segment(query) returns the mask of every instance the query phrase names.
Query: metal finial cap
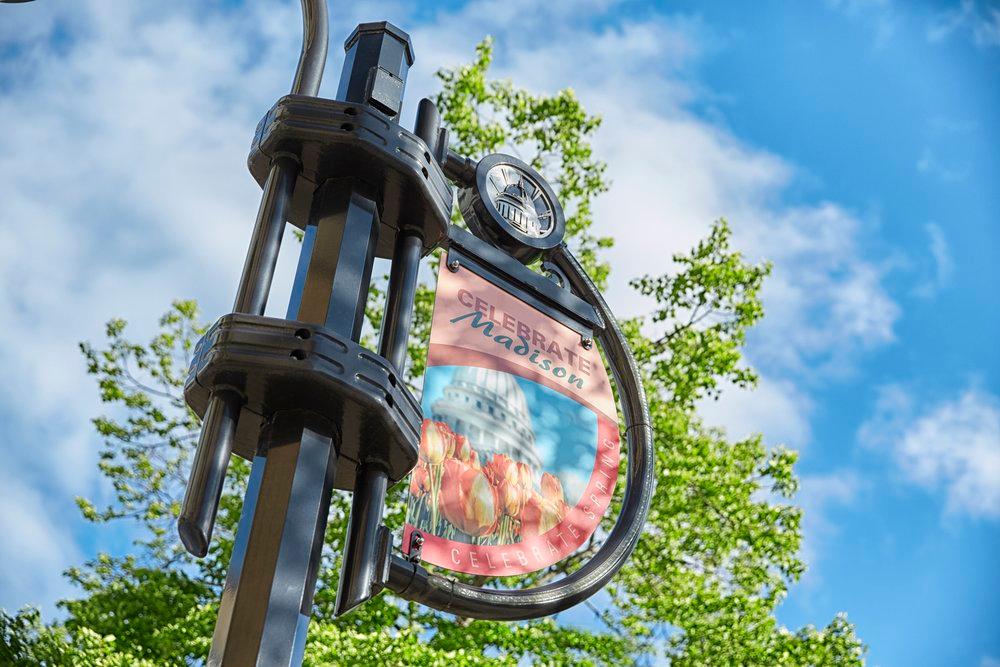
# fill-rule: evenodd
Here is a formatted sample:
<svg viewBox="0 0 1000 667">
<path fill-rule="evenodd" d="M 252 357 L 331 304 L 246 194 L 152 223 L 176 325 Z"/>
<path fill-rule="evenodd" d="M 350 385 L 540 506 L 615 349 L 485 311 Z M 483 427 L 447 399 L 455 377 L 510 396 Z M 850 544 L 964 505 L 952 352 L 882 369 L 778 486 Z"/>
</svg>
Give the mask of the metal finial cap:
<svg viewBox="0 0 1000 667">
<path fill-rule="evenodd" d="M 387 21 L 380 22 L 371 22 L 359 24 L 352 32 L 346 40 L 344 46 L 345 51 L 348 51 L 361 36 L 365 34 L 382 33 L 387 33 L 399 41 L 404 44 L 407 61 L 407 65 L 411 66 L 414 61 L 412 42 L 410 35 L 398 27 Z"/>
</svg>

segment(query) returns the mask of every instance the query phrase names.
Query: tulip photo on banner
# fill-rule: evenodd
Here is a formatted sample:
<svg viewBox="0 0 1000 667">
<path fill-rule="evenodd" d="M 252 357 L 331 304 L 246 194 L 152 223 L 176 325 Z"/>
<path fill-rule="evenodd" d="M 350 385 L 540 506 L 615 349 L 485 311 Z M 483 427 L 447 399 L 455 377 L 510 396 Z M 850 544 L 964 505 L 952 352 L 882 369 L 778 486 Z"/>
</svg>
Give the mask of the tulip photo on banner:
<svg viewBox="0 0 1000 667">
<path fill-rule="evenodd" d="M 596 347 L 585 348 L 579 334 L 464 267 L 455 271 L 442 267 L 438 282 L 422 398 L 423 421 L 418 465 L 411 474 L 403 546 L 408 551 L 414 529 L 424 536 L 421 560 L 464 573 L 499 576 L 521 574 L 544 568 L 571 554 L 590 538 L 607 508 L 617 480 L 620 442 L 616 411 L 607 371 Z"/>
</svg>

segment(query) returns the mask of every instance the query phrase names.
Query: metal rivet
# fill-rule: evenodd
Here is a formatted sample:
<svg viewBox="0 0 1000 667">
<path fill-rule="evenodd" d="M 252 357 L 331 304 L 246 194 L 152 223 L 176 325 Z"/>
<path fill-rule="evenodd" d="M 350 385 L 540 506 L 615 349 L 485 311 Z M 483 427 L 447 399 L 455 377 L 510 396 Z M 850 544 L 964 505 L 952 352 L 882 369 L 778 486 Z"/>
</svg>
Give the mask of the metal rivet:
<svg viewBox="0 0 1000 667">
<path fill-rule="evenodd" d="M 581 342 L 582 346 L 586 349 L 590 350 L 593 346 L 593 339 L 589 338 L 583 338 Z"/>
<path fill-rule="evenodd" d="M 460 261 L 456 259 L 449 262 L 447 266 L 451 272 L 457 272 L 460 267 Z"/>
</svg>

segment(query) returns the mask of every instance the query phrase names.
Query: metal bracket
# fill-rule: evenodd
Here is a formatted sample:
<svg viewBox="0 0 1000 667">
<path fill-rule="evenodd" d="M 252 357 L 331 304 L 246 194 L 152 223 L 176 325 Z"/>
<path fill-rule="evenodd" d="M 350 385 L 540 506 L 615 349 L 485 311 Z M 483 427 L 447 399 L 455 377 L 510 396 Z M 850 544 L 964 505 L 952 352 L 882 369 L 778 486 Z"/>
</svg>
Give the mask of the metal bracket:
<svg viewBox="0 0 1000 667">
<path fill-rule="evenodd" d="M 281 410 L 305 409 L 327 418 L 343 431 L 335 487 L 350 490 L 354 487 L 355 467 L 372 459 L 384 465 L 392 484 L 405 477 L 417 461 L 420 421 L 420 405 L 397 376 L 397 371 L 388 361 L 351 340 L 323 326 L 310 323 L 231 313 L 218 320 L 197 344 L 185 388 L 185 398 L 198 415 L 205 412 L 210 393 L 218 386 L 234 387 L 246 398 L 233 446 L 235 453 L 249 460 L 255 456 L 262 419 Z"/>
<path fill-rule="evenodd" d="M 552 262 L 548 260 L 546 260 L 541 263 L 541 269 L 546 277 L 563 289 L 570 290 L 568 277 L 566 275 L 561 269 Z"/>
<path fill-rule="evenodd" d="M 410 541 L 408 553 L 405 559 L 414 564 L 420 564 L 422 552 L 422 547 L 425 541 L 424 537 L 420 531 L 413 530 L 410 535 Z"/>
<path fill-rule="evenodd" d="M 585 337 L 593 336 L 593 332 L 605 329 L 605 321 L 594 307 L 568 289 L 562 289 L 549 278 L 533 271 L 498 248 L 455 225 L 449 225 L 447 267 L 453 271 L 462 266 L 513 294 Z"/>
<path fill-rule="evenodd" d="M 248 160 L 251 175 L 261 184 L 265 182 L 271 162 L 278 153 L 292 154 L 302 163 L 287 216 L 288 222 L 305 229 L 315 190 L 330 178 L 351 177 L 367 183 L 378 194 L 380 226 L 377 257 L 391 258 L 397 232 L 406 229 L 417 229 L 424 241 L 424 255 L 446 239 L 453 198 L 453 188 L 438 162 L 434 149 L 419 136 L 388 120 L 385 115 L 368 104 L 291 95 L 279 99 L 258 124 Z"/>
</svg>

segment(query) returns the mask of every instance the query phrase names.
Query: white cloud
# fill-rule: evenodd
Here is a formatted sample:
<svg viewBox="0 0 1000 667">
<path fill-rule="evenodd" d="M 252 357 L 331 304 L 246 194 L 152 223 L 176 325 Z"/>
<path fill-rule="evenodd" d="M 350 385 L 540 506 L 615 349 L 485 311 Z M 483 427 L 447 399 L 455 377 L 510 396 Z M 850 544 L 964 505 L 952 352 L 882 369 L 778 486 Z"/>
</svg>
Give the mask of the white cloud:
<svg viewBox="0 0 1000 667">
<path fill-rule="evenodd" d="M 916 164 L 917 171 L 923 174 L 936 176 L 944 182 L 951 183 L 962 181 L 968 177 L 969 173 L 969 167 L 956 167 L 942 163 L 930 149 L 925 148 L 922 152 Z"/>
<path fill-rule="evenodd" d="M 933 297 L 948 284 L 954 271 L 954 264 L 947 240 L 941 227 L 935 223 L 926 223 L 925 228 L 929 237 L 928 248 L 932 261 L 932 268 L 930 277 L 922 284 L 916 288 L 915 293 L 919 296 L 926 298 Z"/>
<path fill-rule="evenodd" d="M 977 22 L 973 29 L 973 35 L 974 43 L 979 47 L 984 48 L 1000 46 L 1000 9 L 993 7 L 988 9 L 986 15 Z"/>
<path fill-rule="evenodd" d="M 934 16 L 927 27 L 926 36 L 929 42 L 936 43 L 947 38 L 969 20 L 975 12 L 975 4 L 970 0 L 962 0 L 958 7 L 942 11 Z"/>
<path fill-rule="evenodd" d="M 946 496 L 946 510 L 950 513 L 961 513 L 977 517 L 1000 518 L 1000 404 L 997 397 L 975 388 L 969 388 L 957 397 L 922 409 L 908 391 L 898 386 L 888 386 L 881 390 L 874 415 L 859 430 L 859 439 L 866 444 L 887 449 L 892 455 L 904 477 L 912 483 L 930 490 L 942 489 Z"/>
<path fill-rule="evenodd" d="M 69 585 L 58 575 L 67 567 L 79 562 L 80 554 L 65 523 L 54 518 L 49 512 L 52 508 L 53 500 L 38 489 L 10 476 L 0 467 L 0 525 L 3 529 L 4 539 L 0 541 L 0 560 L 4 564 L 0 569 L 0 607 L 13 611 L 27 604 L 48 606 L 56 599 L 69 592 Z"/>
<path fill-rule="evenodd" d="M 759 363 L 803 374 L 842 373 L 851 369 L 859 353 L 893 341 L 895 324 L 900 312 L 899 307 L 883 288 L 882 281 L 886 268 L 864 257 L 862 221 L 840 206 L 828 201 L 813 206 L 755 212 L 751 227 L 742 234 L 755 255 L 774 261 L 774 272 L 765 284 L 763 296 L 767 316 L 751 337 L 754 352 Z"/>
<path fill-rule="evenodd" d="M 839 11 L 849 18 L 863 22 L 870 26 L 874 34 L 874 48 L 882 48 L 886 46 L 895 34 L 897 30 L 898 19 L 891 0 L 827 0 L 827 5 L 834 9 Z"/>
<path fill-rule="evenodd" d="M 978 129 L 978 124 L 974 121 L 963 118 L 956 118 L 947 116 L 937 115 L 928 119 L 927 126 L 930 131 L 936 134 L 948 136 L 957 135 L 966 135 Z"/>
<path fill-rule="evenodd" d="M 809 420 L 813 407 L 812 402 L 804 392 L 791 381 L 762 376 L 757 386 L 751 390 L 746 390 L 730 385 L 724 386 L 718 400 L 708 399 L 701 401 L 698 406 L 698 412 L 708 425 L 725 427 L 728 437 L 734 439 L 743 439 L 762 432 L 768 444 L 781 444 L 798 449 L 804 448 L 810 441 L 811 431 Z"/>
<path fill-rule="evenodd" d="M 968 35 L 975 46 L 982 49 L 1000 46 L 1000 9 L 992 6 L 984 6 L 981 11 L 975 0 L 962 0 L 958 7 L 936 13 L 927 24 L 926 37 L 929 42 L 938 43 L 946 40 L 956 33 L 963 33 Z"/>
</svg>

